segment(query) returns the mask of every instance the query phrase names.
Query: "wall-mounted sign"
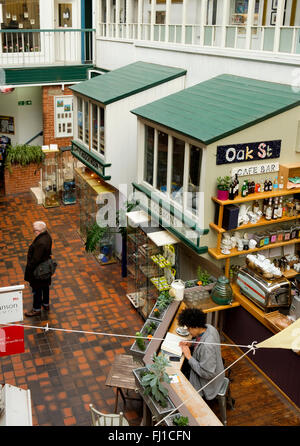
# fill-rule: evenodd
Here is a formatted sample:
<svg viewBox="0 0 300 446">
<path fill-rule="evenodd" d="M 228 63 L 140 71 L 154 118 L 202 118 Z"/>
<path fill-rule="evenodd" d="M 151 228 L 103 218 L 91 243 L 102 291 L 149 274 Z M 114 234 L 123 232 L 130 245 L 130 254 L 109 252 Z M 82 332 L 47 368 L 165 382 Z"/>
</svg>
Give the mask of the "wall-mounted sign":
<svg viewBox="0 0 300 446">
<path fill-rule="evenodd" d="M 280 157 L 281 144 L 281 140 L 276 140 L 272 141 L 267 141 L 250 143 L 220 146 L 217 147 L 217 158 L 216 165 L 235 163 L 244 162 L 250 162 L 255 160 L 266 161 L 270 159 L 276 158 Z"/>
<path fill-rule="evenodd" d="M 0 116 L 0 133 L 10 134 L 14 134 L 15 133 L 14 122 L 14 118 L 12 117 L 4 116 Z"/>
<path fill-rule="evenodd" d="M 23 304 L 22 291 L 15 290 L 17 291 L 12 291 L 4 292 L 0 294 L 0 323 L 3 324 L 21 321 L 23 320 Z"/>
<path fill-rule="evenodd" d="M 239 176 L 247 176 L 258 175 L 262 175 L 279 171 L 279 165 L 278 161 L 273 163 L 269 163 L 257 165 L 253 165 L 234 168 L 232 168 L 231 173 L 232 177 L 236 174 Z"/>
<path fill-rule="evenodd" d="M 20 326 L 5 326 L 0 328 L 0 356 L 6 356 L 14 354 L 24 353 L 25 350 L 24 345 L 24 327 Z"/>
</svg>

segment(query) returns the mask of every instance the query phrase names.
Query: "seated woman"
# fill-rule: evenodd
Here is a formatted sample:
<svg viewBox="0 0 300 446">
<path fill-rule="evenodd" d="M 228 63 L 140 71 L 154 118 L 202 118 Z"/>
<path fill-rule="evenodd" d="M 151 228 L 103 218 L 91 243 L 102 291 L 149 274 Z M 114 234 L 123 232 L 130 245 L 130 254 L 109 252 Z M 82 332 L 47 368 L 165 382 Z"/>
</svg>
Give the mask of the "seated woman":
<svg viewBox="0 0 300 446">
<path fill-rule="evenodd" d="M 221 354 L 220 339 L 218 332 L 215 327 L 206 323 L 206 316 L 202 310 L 194 308 L 188 308 L 180 312 L 178 319 L 179 326 L 186 326 L 195 342 L 194 343 L 186 342 L 180 342 L 180 346 L 185 357 L 182 371 L 187 377 L 197 391 L 205 386 L 199 393 L 206 401 L 211 401 L 216 397 L 219 392 L 225 377 L 223 361 Z M 209 384 L 208 383 L 219 374 L 221 374 Z"/>
</svg>

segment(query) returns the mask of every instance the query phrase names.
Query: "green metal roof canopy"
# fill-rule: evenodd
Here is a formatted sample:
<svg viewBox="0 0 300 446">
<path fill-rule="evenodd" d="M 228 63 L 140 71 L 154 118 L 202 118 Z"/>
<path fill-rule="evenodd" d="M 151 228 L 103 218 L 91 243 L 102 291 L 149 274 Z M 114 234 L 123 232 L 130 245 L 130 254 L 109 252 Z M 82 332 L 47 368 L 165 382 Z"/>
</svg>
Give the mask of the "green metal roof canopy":
<svg viewBox="0 0 300 446">
<path fill-rule="evenodd" d="M 294 92 L 291 86 L 224 74 L 198 84 L 136 109 L 132 110 L 134 114 L 201 141 L 206 145 L 244 129 L 299 105 L 300 105 L 300 92 Z"/>
<path fill-rule="evenodd" d="M 148 89 L 186 74 L 186 70 L 179 68 L 170 67 L 161 65 L 143 62 L 139 61 L 114 70 L 81 83 L 70 88 L 75 92 L 93 99 L 105 105 L 112 103 L 124 98 Z"/>
</svg>

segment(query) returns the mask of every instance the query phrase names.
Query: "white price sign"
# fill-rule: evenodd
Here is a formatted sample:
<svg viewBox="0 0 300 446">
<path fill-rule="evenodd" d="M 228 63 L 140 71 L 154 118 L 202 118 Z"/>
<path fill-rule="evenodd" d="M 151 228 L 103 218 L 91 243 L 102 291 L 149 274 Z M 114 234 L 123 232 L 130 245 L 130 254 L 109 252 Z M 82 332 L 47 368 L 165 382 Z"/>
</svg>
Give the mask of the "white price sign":
<svg viewBox="0 0 300 446">
<path fill-rule="evenodd" d="M 18 286 L 14 290 L 12 286 L 7 288 L 0 288 L 0 323 L 3 324 L 22 321 L 23 319 L 23 299 L 22 292 Z"/>
</svg>

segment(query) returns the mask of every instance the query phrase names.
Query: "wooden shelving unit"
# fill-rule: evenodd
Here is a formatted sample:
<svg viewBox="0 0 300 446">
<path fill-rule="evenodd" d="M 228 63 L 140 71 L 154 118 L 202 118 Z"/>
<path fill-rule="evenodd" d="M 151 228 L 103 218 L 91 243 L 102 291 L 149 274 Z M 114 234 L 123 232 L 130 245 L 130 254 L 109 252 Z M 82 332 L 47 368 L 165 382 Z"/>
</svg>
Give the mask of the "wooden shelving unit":
<svg viewBox="0 0 300 446">
<path fill-rule="evenodd" d="M 292 195 L 298 192 L 294 189 L 283 189 L 279 189 L 275 191 L 250 194 L 246 197 L 239 196 L 232 200 L 221 201 L 215 197 L 211 198 L 219 207 L 218 224 L 210 223 L 210 227 L 217 233 L 217 247 L 208 249 L 208 253 L 217 260 L 225 260 L 225 275 L 229 278 L 230 259 L 233 257 L 264 250 L 293 244 L 300 243 L 300 238 L 298 238 L 278 243 L 271 243 L 262 247 L 241 251 L 239 251 L 235 248 L 231 250 L 230 254 L 226 255 L 221 253 L 221 248 L 222 234 L 228 231 L 222 227 L 223 220 L 224 206 L 235 204 L 241 204 L 257 200 L 262 200 L 266 198 L 272 198 L 282 196 Z M 291 221 L 294 221 L 300 218 L 300 216 L 285 216 L 276 220 L 267 220 L 262 217 L 256 224 L 244 224 L 230 231 L 235 231 L 254 228 L 264 226 L 278 224 Z M 287 272 L 288 276 L 292 277 L 297 274 L 293 269 L 294 272 Z"/>
</svg>

